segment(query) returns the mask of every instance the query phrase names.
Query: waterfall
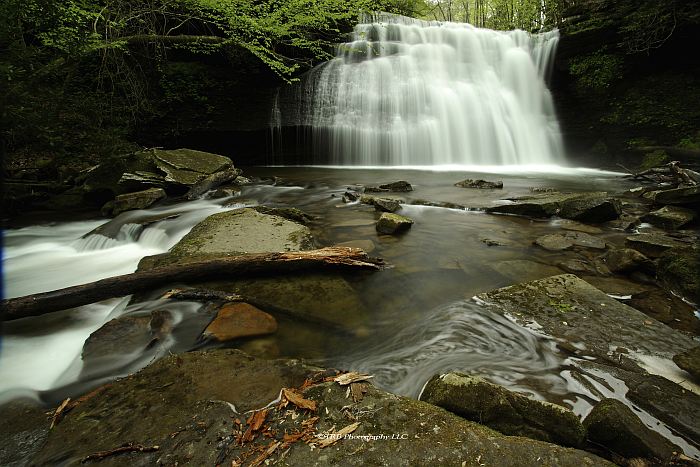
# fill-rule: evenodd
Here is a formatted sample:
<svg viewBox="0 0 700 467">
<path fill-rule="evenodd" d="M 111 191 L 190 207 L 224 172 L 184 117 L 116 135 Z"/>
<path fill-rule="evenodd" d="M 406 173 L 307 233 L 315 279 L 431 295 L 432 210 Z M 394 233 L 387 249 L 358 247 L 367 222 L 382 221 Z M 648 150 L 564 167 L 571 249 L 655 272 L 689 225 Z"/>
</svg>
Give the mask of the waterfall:
<svg viewBox="0 0 700 467">
<path fill-rule="evenodd" d="M 558 31 L 530 35 L 523 31 L 498 31 L 476 28 L 468 24 L 429 22 L 380 13 L 371 17 L 356 26 L 349 42 L 339 45 L 335 58 L 313 69 L 296 89 L 295 103 L 281 113 L 276 107 L 274 124 L 309 128 L 315 164 L 381 166 L 557 164 L 563 162 L 561 136 L 550 93 L 545 82 L 558 40 Z"/>
</svg>

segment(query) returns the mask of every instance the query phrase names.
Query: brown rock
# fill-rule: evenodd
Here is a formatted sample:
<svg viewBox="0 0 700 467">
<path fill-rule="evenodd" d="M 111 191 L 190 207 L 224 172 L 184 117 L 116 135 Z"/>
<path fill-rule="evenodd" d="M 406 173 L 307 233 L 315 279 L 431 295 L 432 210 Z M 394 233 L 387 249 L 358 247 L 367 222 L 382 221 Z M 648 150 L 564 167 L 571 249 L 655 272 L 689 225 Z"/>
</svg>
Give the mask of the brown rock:
<svg viewBox="0 0 700 467">
<path fill-rule="evenodd" d="M 237 338 L 263 335 L 275 333 L 277 329 L 277 323 L 274 317 L 263 311 L 247 303 L 230 303 L 225 305 L 218 311 L 217 315 L 204 331 L 202 335 L 206 338 L 210 338 L 222 342 L 229 341 Z"/>
</svg>

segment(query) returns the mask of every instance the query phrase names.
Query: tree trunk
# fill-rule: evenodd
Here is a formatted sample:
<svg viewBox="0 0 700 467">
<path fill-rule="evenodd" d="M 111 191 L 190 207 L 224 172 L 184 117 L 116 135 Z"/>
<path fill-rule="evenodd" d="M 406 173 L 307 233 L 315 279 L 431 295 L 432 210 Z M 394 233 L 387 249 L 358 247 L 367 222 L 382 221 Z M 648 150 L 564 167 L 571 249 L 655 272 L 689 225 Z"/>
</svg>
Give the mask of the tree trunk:
<svg viewBox="0 0 700 467">
<path fill-rule="evenodd" d="M 328 269 L 364 269 L 377 270 L 382 267 L 382 260 L 369 257 L 363 250 L 357 248 L 329 247 L 316 250 L 278 253 L 259 253 L 213 259 L 161 267 L 146 271 L 133 273 L 109 278 L 86 284 L 38 294 L 3 300 L 0 321 L 5 321 L 43 314 L 93 303 L 110 298 L 151 290 L 171 283 L 204 281 L 210 279 L 220 279 L 224 277 L 246 277 Z"/>
</svg>

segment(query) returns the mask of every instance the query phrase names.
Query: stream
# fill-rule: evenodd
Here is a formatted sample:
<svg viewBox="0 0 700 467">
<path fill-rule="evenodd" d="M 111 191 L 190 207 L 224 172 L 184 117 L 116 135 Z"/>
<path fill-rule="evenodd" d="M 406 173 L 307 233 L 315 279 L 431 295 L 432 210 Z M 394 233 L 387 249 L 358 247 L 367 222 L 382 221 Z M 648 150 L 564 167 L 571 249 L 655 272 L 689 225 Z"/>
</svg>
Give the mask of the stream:
<svg viewBox="0 0 700 467">
<path fill-rule="evenodd" d="M 401 213 L 415 220 L 412 230 L 401 236 L 377 236 L 374 224 L 378 215 L 371 206 L 340 201 L 347 188 L 404 179 L 413 184 L 414 192 L 394 194 L 408 201 L 419 199 L 454 203 L 478 208 L 500 202 L 504 198 L 529 194 L 537 186 L 573 191 L 621 191 L 630 186 L 618 174 L 587 169 L 559 169 L 544 173 L 523 169 L 497 174 L 411 169 L 352 169 L 309 167 L 258 167 L 245 169 L 245 174 L 259 181 L 244 187 L 236 197 L 197 200 L 124 213 L 112 220 L 65 221 L 6 230 L 3 283 L 8 298 L 75 285 L 134 271 L 141 257 L 168 252 L 196 223 L 217 212 L 253 205 L 292 206 L 318 217 L 310 226 L 318 247 L 354 241 L 392 266 L 374 274 L 345 277 L 354 293 L 328 304 L 327 315 L 353 312 L 351 333 L 338 333 L 279 317 L 279 330 L 274 336 L 232 342 L 247 352 L 267 357 L 299 357 L 320 365 L 372 373 L 376 385 L 402 395 L 417 397 L 430 376 L 450 370 L 478 374 L 492 381 L 536 398 L 565 404 L 584 416 L 599 397 L 569 375 L 577 360 L 560 351 L 554 339 L 484 310 L 472 297 L 481 292 L 544 276 L 566 256 L 531 245 L 536 237 L 561 230 L 561 221 L 555 218 L 540 221 L 511 216 L 488 215 L 480 211 L 403 204 Z M 47 315 L 4 323 L 0 361 L 0 402 L 24 396 L 51 403 L 80 394 L 97 385 L 137 370 L 162 355 L 201 347 L 196 341 L 203 324 L 198 302 L 165 302 L 160 289 L 128 306 L 128 296 Z M 86 338 L 110 319 L 127 314 L 137 316 L 165 307 L 175 317 L 173 334 L 152 349 L 130 351 L 84 365 L 80 355 Z M 465 178 L 503 179 L 504 190 L 459 189 L 452 184 Z M 606 228 L 599 236 L 612 243 L 623 243 L 626 233 Z M 607 391 L 614 395 L 615 384 L 607 384 Z M 697 455 L 697 450 L 688 446 L 686 452 Z M 674 442 L 688 445 L 668 433 Z M 485 239 L 499 243 L 490 247 Z"/>
</svg>

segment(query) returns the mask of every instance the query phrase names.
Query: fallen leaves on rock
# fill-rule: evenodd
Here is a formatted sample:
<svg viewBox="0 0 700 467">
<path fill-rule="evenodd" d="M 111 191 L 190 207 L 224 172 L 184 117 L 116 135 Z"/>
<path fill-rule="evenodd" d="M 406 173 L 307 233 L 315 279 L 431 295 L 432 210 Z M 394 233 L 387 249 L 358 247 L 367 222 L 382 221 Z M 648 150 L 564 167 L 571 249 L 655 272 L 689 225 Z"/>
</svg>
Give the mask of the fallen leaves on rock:
<svg viewBox="0 0 700 467">
<path fill-rule="evenodd" d="M 366 381 L 374 377 L 373 375 L 369 375 L 356 372 L 349 372 L 340 375 L 333 378 L 333 382 L 334 381 L 343 386 L 353 383 L 362 381 Z"/>
<path fill-rule="evenodd" d="M 307 409 L 313 412 L 317 410 L 316 402 L 312 400 L 306 399 L 300 394 L 292 389 L 284 388 L 282 391 L 284 398 L 296 406 L 303 409 Z"/>
<path fill-rule="evenodd" d="M 325 439 L 320 440 L 319 447 L 324 448 L 334 444 L 345 437 L 347 435 L 353 432 L 360 426 L 360 422 L 355 422 L 341 429 L 337 432 L 333 433 L 327 433 Z"/>
</svg>

